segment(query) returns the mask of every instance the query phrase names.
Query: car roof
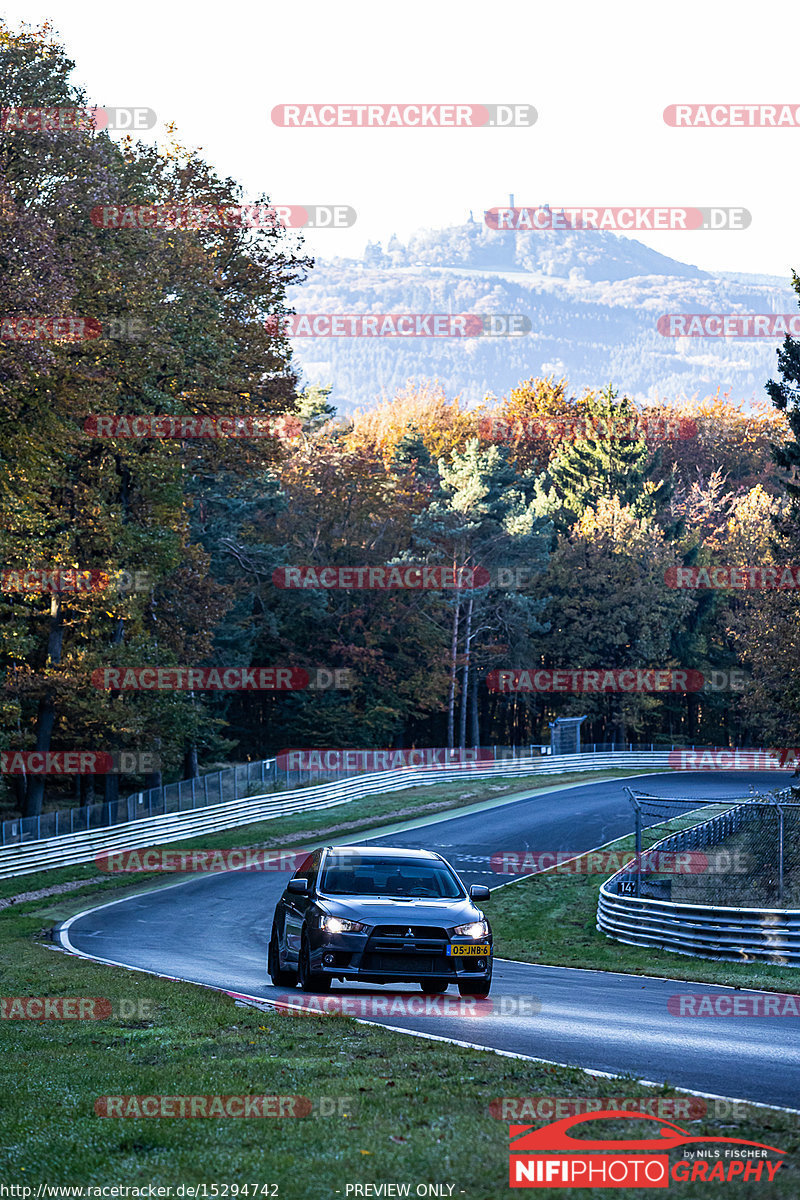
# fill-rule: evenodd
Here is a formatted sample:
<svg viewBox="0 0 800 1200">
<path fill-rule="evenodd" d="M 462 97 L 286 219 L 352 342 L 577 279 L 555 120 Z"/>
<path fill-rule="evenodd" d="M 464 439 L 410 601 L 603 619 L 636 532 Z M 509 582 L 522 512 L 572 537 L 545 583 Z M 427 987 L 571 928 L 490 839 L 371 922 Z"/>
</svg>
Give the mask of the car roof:
<svg viewBox="0 0 800 1200">
<path fill-rule="evenodd" d="M 399 847 L 390 847 L 366 845 L 359 846 L 349 845 L 334 845 L 324 847 L 325 850 L 342 855 L 350 854 L 369 855 L 384 857 L 413 858 L 442 861 L 440 855 L 424 849 Z"/>
</svg>

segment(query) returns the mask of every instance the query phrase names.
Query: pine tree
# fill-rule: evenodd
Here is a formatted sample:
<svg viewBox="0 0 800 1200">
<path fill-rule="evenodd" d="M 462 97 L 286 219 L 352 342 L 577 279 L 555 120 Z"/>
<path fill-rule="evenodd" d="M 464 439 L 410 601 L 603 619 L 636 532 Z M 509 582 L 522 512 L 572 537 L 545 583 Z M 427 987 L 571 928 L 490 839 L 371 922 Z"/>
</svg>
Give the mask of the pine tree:
<svg viewBox="0 0 800 1200">
<path fill-rule="evenodd" d="M 569 438 L 550 464 L 547 474 L 571 524 L 588 509 L 594 509 L 600 500 L 617 498 L 622 507 L 630 507 L 636 517 L 649 517 L 667 503 L 672 487 L 670 477 L 655 481 L 661 465 L 658 454 L 652 456 L 646 441 L 638 432 L 639 412 L 627 396 L 617 403 L 618 393 L 610 386 L 597 396 L 587 398 L 585 411 L 573 429 L 566 427 Z"/>
</svg>

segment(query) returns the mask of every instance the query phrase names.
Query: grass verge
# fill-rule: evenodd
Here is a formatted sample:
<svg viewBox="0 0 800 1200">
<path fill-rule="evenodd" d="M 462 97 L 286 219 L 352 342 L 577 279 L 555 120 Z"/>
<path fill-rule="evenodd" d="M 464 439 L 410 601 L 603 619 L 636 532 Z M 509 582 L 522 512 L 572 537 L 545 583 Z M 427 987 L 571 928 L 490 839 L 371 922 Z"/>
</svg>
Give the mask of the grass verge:
<svg viewBox="0 0 800 1200">
<path fill-rule="evenodd" d="M 40 941 L 53 916 L 53 900 L 42 899 L 0 912 L 0 944 L 4 996 L 107 997 L 114 1015 L 102 1021 L 4 1020 L 0 1083 L 0 1182 L 36 1190 L 38 1185 L 169 1186 L 207 1184 L 207 1196 L 233 1194 L 229 1185 L 278 1185 L 258 1194 L 288 1200 L 334 1200 L 353 1184 L 408 1183 L 412 1197 L 418 1184 L 453 1184 L 453 1197 L 492 1200 L 508 1196 L 507 1125 L 490 1114 L 490 1101 L 503 1097 L 668 1097 L 675 1090 L 646 1088 L 630 1080 L 595 1079 L 573 1068 L 552 1067 L 401 1035 L 338 1016 L 288 1015 L 240 1007 L 222 993 L 93 963 L 51 950 Z M 104 1118 L 94 1114 L 95 1099 L 103 1096 L 272 1095 L 309 1097 L 312 1114 L 301 1119 Z M 779 1146 L 789 1159 L 770 1186 L 770 1196 L 786 1200 L 798 1195 L 796 1160 L 800 1139 L 797 1116 L 749 1105 L 724 1118 L 713 1108 L 701 1119 L 675 1119 L 695 1135 L 740 1137 Z M 708 1182 L 680 1184 L 680 1196 L 693 1200 L 708 1196 Z M 605 1136 L 637 1136 L 628 1123 L 605 1123 Z M 633 1188 L 625 1195 L 646 1200 L 652 1191 Z M 580 1195 L 607 1194 L 582 1188 Z M 529 889 L 528 882 L 504 895 Z"/>
</svg>

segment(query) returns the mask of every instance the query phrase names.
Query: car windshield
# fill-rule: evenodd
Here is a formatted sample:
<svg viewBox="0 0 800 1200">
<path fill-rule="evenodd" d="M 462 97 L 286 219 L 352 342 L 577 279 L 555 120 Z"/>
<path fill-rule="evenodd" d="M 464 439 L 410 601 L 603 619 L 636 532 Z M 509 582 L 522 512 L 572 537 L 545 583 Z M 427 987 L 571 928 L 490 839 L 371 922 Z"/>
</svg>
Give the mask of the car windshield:
<svg viewBox="0 0 800 1200">
<path fill-rule="evenodd" d="M 384 896 L 405 898 L 462 899 L 465 894 L 458 881 L 444 864 L 433 860 L 389 858 L 358 855 L 331 855 L 326 861 L 318 890 L 327 895 Z"/>
</svg>

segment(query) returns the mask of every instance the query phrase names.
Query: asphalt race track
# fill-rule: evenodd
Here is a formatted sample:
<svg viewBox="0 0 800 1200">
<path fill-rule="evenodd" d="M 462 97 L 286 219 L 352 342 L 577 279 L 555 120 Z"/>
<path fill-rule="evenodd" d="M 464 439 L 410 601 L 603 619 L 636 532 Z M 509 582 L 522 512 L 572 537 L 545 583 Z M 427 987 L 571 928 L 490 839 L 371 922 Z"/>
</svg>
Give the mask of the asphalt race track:
<svg viewBox="0 0 800 1200">
<path fill-rule="evenodd" d="M 370 1014 L 370 1018 L 387 1025 L 609 1073 L 631 1073 L 652 1083 L 665 1083 L 709 1094 L 800 1109 L 800 1040 L 796 1037 L 797 1017 L 682 1017 L 668 1013 L 667 998 L 678 992 L 709 992 L 741 996 L 743 991 L 660 979 L 495 960 L 491 997 L 461 1002 L 467 1010 L 424 1015 Z M 288 874 L 240 871 L 205 875 L 103 906 L 73 918 L 59 931 L 62 946 L 95 958 L 208 985 L 268 1001 L 301 993 L 274 990 L 266 975 L 266 951 L 274 906 L 284 887 Z M 790 773 L 682 772 L 576 785 L 472 813 L 408 823 L 403 831 L 354 838 L 354 842 L 425 847 L 444 854 L 468 884 L 509 882 L 491 871 L 490 857 L 499 850 L 587 850 L 632 830 L 632 811 L 623 789 L 626 784 L 661 795 L 712 798 L 747 796 L 750 784 L 764 791 L 786 785 Z M 331 995 L 366 997 L 368 988 L 334 984 Z M 389 1003 L 398 992 L 421 999 L 419 988 L 402 985 L 386 993 Z M 460 1009 L 457 991 L 453 987 L 443 1008 Z"/>
</svg>

